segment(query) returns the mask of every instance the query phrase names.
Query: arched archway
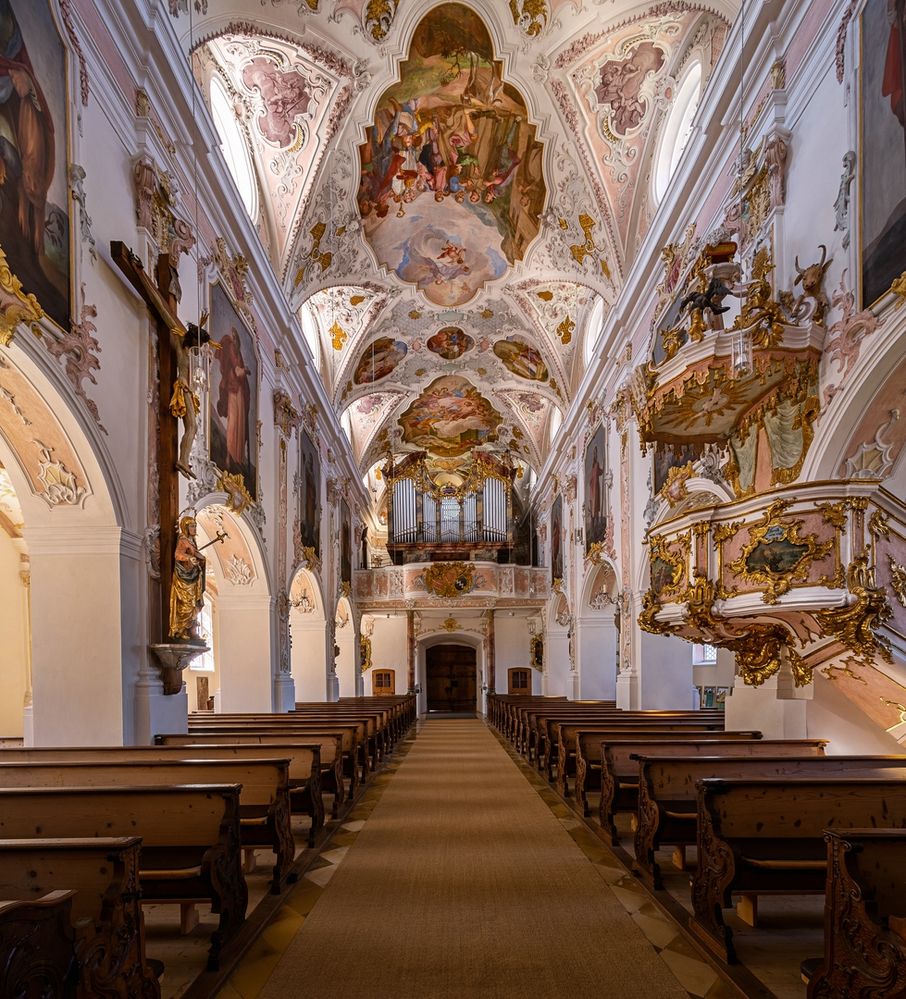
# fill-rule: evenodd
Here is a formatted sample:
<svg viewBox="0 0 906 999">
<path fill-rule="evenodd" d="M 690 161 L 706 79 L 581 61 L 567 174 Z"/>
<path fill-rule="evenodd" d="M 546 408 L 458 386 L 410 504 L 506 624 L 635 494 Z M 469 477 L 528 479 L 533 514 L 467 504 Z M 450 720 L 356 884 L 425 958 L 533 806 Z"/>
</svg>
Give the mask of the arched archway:
<svg viewBox="0 0 906 999">
<path fill-rule="evenodd" d="M 114 744 L 133 741 L 136 728 L 135 707 L 136 681 L 144 651 L 124 637 L 141 631 L 145 569 L 142 539 L 122 529 L 121 494 L 108 476 L 109 462 L 92 444 L 98 429 L 83 423 L 31 353 L 15 342 L 0 353 L 0 455 L 8 490 L 15 495 L 21 517 L 15 547 L 28 557 L 27 572 L 19 579 L 27 594 L 27 640 L 20 639 L 20 652 L 31 664 L 31 704 L 25 707 L 21 733 L 27 745 Z M 90 664 L 90 669 L 79 669 L 71 650 L 79 649 L 79 663 Z M 14 710 L 22 711 L 28 687 Z"/>
<path fill-rule="evenodd" d="M 320 583 L 314 573 L 306 569 L 298 569 L 290 588 L 290 627 L 292 672 L 297 700 L 302 702 L 327 700 L 329 696 L 328 683 L 329 651 L 327 647 L 328 631 Z"/>
<path fill-rule="evenodd" d="M 229 712 L 273 710 L 274 690 L 273 664 L 278 663 L 273 648 L 273 626 L 272 601 L 264 559 L 255 533 L 249 524 L 213 497 L 199 504 L 197 518 L 200 546 L 212 542 L 219 532 L 227 534 L 226 540 L 206 548 L 208 573 L 213 577 L 213 584 L 207 587 L 212 610 L 215 687 L 209 691 L 214 698 L 214 710 Z M 198 668 L 188 671 L 190 677 L 202 673 Z M 190 708 L 193 702 L 193 692 L 189 692 Z"/>
</svg>

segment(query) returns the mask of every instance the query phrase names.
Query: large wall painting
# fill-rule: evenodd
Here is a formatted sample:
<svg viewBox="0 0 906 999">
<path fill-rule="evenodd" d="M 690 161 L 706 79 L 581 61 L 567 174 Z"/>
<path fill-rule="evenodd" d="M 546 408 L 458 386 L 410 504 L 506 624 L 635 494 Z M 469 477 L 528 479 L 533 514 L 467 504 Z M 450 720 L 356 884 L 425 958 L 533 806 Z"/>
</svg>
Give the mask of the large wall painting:
<svg viewBox="0 0 906 999">
<path fill-rule="evenodd" d="M 321 551 L 320 537 L 321 517 L 321 480 L 320 457 L 316 446 L 306 431 L 300 429 L 300 457 L 298 490 L 300 507 L 300 529 L 302 546 L 313 549 L 316 556 L 320 557 Z"/>
<path fill-rule="evenodd" d="M 388 337 L 380 337 L 366 347 L 358 363 L 353 376 L 353 380 L 356 385 L 370 384 L 380 380 L 392 373 L 407 355 L 408 348 L 405 342 Z"/>
<path fill-rule="evenodd" d="M 426 345 L 429 350 L 446 360 L 456 360 L 474 346 L 475 340 L 460 328 L 451 326 L 443 328 L 433 335 L 426 341 Z"/>
<path fill-rule="evenodd" d="M 211 459 L 222 471 L 241 476 L 251 497 L 257 499 L 257 433 L 259 378 L 256 341 L 221 284 L 217 283 L 211 287 L 210 325 L 212 338 L 218 345 L 211 367 L 209 394 L 210 440 Z"/>
<path fill-rule="evenodd" d="M 868 0 L 861 17 L 862 48 L 860 113 L 861 121 L 861 149 L 860 154 L 861 200 L 862 300 L 866 308 L 885 293 L 906 268 L 903 249 L 906 244 L 906 4 L 901 0 Z"/>
<path fill-rule="evenodd" d="M 551 574 L 552 582 L 558 580 L 562 581 L 564 569 L 563 563 L 562 540 L 563 523 L 562 496 L 558 495 L 553 502 L 551 509 L 550 537 L 551 543 Z"/>
<path fill-rule="evenodd" d="M 67 175 L 67 108 L 66 55 L 47 0 L 0 0 L 0 199 L 0 244 L 13 274 L 21 281 L 24 294 L 34 294 L 48 316 L 67 331 L 70 324 L 70 241 Z"/>
<path fill-rule="evenodd" d="M 494 343 L 493 351 L 511 373 L 528 380 L 543 382 L 547 381 L 549 377 L 548 370 L 540 353 L 530 346 L 518 340 L 509 338 Z"/>
<path fill-rule="evenodd" d="M 584 527 L 586 550 L 590 549 L 595 544 L 603 543 L 606 532 L 606 443 L 607 433 L 606 426 L 603 422 L 595 432 L 586 449 L 584 465 Z"/>
<path fill-rule="evenodd" d="M 381 263 L 394 271 L 401 280 L 416 285 L 432 303 L 452 308 L 468 301 L 488 282 L 500 278 L 525 252 L 538 233 L 546 191 L 542 170 L 542 145 L 536 141 L 524 99 L 503 77 L 502 62 L 495 60 L 490 34 L 479 16 L 464 5 L 449 2 L 431 10 L 415 30 L 408 58 L 400 67 L 400 81 L 383 93 L 361 151 L 361 176 L 358 204 L 367 237 Z"/>
<path fill-rule="evenodd" d="M 404 441 L 441 457 L 455 457 L 463 454 L 474 446 L 496 440 L 498 428 L 504 418 L 482 394 L 466 379 L 452 375 L 438 378 L 428 386 L 399 418 Z"/>
</svg>

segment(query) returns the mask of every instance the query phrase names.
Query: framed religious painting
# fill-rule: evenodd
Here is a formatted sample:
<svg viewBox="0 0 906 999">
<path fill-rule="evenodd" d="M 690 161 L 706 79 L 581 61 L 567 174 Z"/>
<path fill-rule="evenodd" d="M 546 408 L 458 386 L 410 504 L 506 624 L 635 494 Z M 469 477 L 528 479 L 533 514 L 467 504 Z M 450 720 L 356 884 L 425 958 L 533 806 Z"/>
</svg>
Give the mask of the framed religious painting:
<svg viewBox="0 0 906 999">
<path fill-rule="evenodd" d="M 300 430 L 299 479 L 298 497 L 300 505 L 300 522 L 302 546 L 313 550 L 316 556 L 320 557 L 321 551 L 320 539 L 321 529 L 321 472 L 319 451 L 313 440 L 305 430 Z"/>
<path fill-rule="evenodd" d="M 562 507 L 562 496 L 558 495 L 554 501 L 551 508 L 550 535 L 551 569 L 552 580 L 563 580 L 562 530 L 563 526 Z"/>
<path fill-rule="evenodd" d="M 341 581 L 351 583 L 352 577 L 351 518 L 348 502 L 342 500 L 340 510 L 341 521 L 340 558 Z"/>
<path fill-rule="evenodd" d="M 251 499 L 258 501 L 258 439 L 257 431 L 259 392 L 259 365 L 256 339 L 219 281 L 211 286 L 209 327 L 212 340 L 217 344 L 211 364 L 209 382 L 209 439 L 211 460 L 221 471 L 241 478 Z"/>
<path fill-rule="evenodd" d="M 15 282 L 4 279 L 0 284 L 0 326 L 26 296 L 33 295 L 50 320 L 68 332 L 71 314 L 71 240 L 69 210 L 67 109 L 69 104 L 67 54 L 48 0 L 0 0 L 0 205 L 0 247 L 12 275 L 21 283 L 21 290 L 15 289 Z"/>
<path fill-rule="evenodd" d="M 586 550 L 589 551 L 596 544 L 600 545 L 604 540 L 606 529 L 606 443 L 607 434 L 606 424 L 602 423 L 595 432 L 586 449 L 584 465 L 584 527 Z"/>
<path fill-rule="evenodd" d="M 860 21 L 861 50 L 859 95 L 860 147 L 858 156 L 860 167 L 860 245 L 861 299 L 863 308 L 869 307 L 885 294 L 906 268 L 903 249 L 906 244 L 906 0 L 868 0 L 863 9 Z"/>
</svg>

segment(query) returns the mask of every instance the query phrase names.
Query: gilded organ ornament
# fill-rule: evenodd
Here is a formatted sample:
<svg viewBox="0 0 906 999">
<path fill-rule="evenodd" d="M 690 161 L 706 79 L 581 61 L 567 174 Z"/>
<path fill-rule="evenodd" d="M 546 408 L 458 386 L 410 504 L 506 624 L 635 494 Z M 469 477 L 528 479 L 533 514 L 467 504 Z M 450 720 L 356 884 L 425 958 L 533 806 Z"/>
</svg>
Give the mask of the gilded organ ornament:
<svg viewBox="0 0 906 999">
<path fill-rule="evenodd" d="M 457 561 L 453 562 L 438 562 L 431 565 L 424 573 L 424 580 L 427 591 L 432 594 L 440 597 L 453 598 L 465 595 L 471 592 L 475 585 L 474 566 L 470 563 Z"/>
</svg>

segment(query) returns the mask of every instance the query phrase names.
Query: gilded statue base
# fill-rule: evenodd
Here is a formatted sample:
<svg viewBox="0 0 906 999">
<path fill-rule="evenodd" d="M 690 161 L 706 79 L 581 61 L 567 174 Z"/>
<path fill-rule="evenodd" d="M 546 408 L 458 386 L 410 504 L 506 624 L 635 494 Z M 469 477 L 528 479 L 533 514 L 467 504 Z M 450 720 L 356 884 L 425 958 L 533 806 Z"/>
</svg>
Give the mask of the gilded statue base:
<svg viewBox="0 0 906 999">
<path fill-rule="evenodd" d="M 180 693 L 182 689 L 181 672 L 187 668 L 194 659 L 211 650 L 205 644 L 196 642 L 190 643 L 165 643 L 153 644 L 148 647 L 157 661 L 163 685 L 163 691 L 165 695 L 172 695 Z"/>
</svg>

